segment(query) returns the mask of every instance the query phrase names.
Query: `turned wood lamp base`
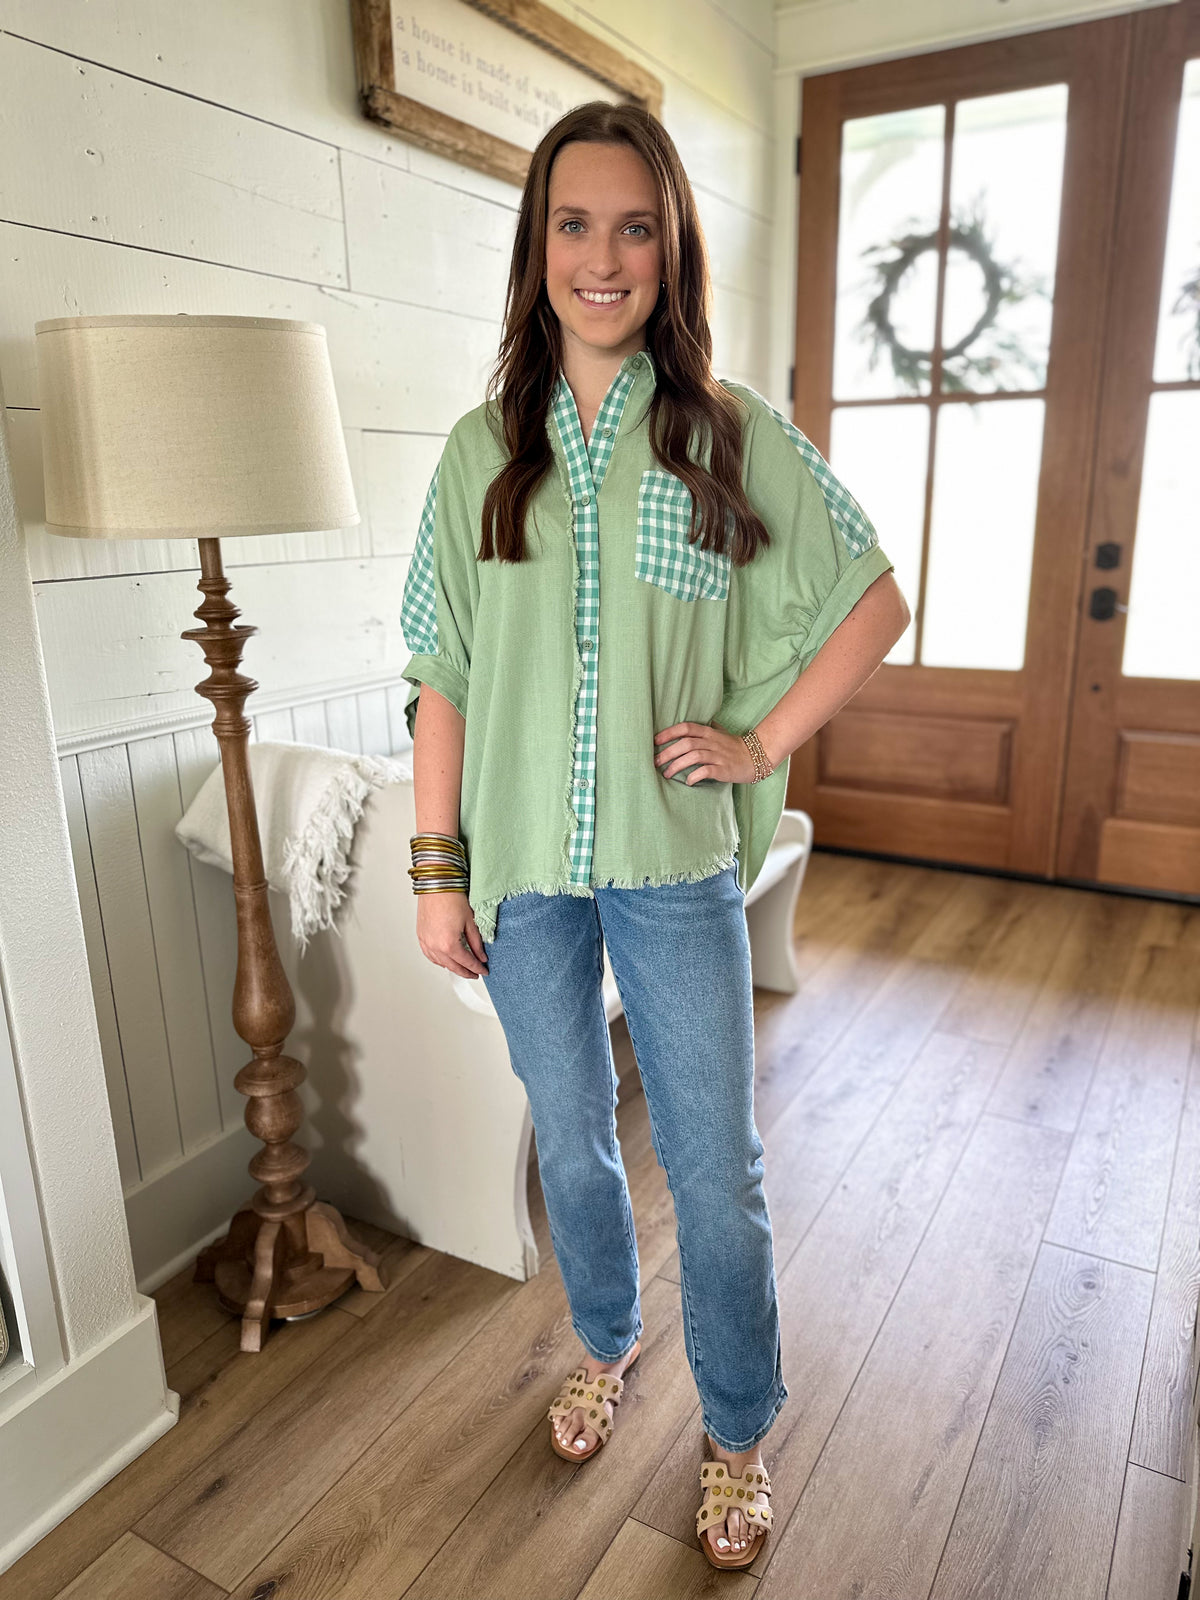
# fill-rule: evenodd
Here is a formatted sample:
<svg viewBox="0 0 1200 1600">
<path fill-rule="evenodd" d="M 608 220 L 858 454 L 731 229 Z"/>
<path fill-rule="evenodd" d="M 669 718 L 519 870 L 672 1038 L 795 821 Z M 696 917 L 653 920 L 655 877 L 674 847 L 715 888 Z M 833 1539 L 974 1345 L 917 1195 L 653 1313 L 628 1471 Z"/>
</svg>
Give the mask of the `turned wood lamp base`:
<svg viewBox="0 0 1200 1600">
<path fill-rule="evenodd" d="M 262 1187 L 234 1216 L 227 1234 L 198 1253 L 194 1282 L 215 1282 L 221 1305 L 242 1318 L 241 1351 L 260 1352 L 272 1319 L 308 1315 L 331 1303 L 355 1283 L 367 1290 L 382 1291 L 379 1257 L 352 1236 L 338 1211 L 300 1182 L 311 1158 L 292 1138 L 304 1116 L 297 1088 L 307 1077 L 303 1064 L 281 1052 L 295 1018 L 294 999 L 275 944 L 247 753 L 250 729 L 243 705 L 258 683 L 238 672 L 245 640 L 258 630 L 235 623 L 240 613 L 230 601 L 217 538 L 199 538 L 203 602 L 194 614 L 205 625 L 182 634 L 200 645 L 211 673 L 196 689 L 215 706 L 213 730 L 219 744 L 229 814 L 239 953 L 232 1011 L 235 1029 L 254 1054 L 237 1075 L 234 1084 L 247 1098 L 245 1125 L 264 1144 L 247 1169 Z"/>
</svg>

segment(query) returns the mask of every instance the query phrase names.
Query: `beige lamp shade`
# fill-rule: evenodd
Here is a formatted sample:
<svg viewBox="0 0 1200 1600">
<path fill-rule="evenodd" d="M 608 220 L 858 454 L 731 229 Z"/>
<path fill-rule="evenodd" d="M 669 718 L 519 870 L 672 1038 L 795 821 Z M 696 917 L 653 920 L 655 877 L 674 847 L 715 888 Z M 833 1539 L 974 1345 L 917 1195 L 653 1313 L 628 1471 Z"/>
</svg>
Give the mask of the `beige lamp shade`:
<svg viewBox="0 0 1200 1600">
<path fill-rule="evenodd" d="M 323 325 L 271 318 L 181 315 L 93 315 L 36 322 L 47 531 L 84 538 L 212 538 L 340 528 L 359 523 Z"/>
</svg>

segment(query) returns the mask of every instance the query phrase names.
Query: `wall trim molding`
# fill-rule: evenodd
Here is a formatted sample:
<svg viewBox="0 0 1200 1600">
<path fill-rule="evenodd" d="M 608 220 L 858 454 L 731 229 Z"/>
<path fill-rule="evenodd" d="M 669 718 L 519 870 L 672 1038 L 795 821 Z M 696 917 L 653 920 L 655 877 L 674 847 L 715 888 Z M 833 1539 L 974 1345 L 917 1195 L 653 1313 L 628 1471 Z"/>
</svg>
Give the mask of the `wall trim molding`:
<svg viewBox="0 0 1200 1600">
<path fill-rule="evenodd" d="M 166 1386 L 155 1301 L 144 1298 L 132 1320 L 61 1369 L 52 1379 L 34 1388 L 0 1422 L 0 1451 L 5 1459 L 23 1464 L 20 1472 L 8 1475 L 0 1512 L 0 1573 L 9 1567 L 178 1421 L 180 1396 Z"/>
<path fill-rule="evenodd" d="M 775 9 L 775 79 L 806 76 L 920 54 L 1143 11 L 1179 0 L 1010 0 L 1005 1 L 1002 11 L 988 0 L 913 0 L 905 6 L 896 6 L 893 0 L 803 0 Z M 780 159 L 792 159 L 789 147 Z"/>
<path fill-rule="evenodd" d="M 144 717 L 105 728 L 65 735 L 55 740 L 59 758 L 193 728 L 212 726 L 212 709 L 198 700 L 195 711 L 152 713 Z M 389 687 L 403 681 L 395 670 L 295 688 L 255 691 L 246 713 L 253 717 L 271 712 Z"/>
</svg>

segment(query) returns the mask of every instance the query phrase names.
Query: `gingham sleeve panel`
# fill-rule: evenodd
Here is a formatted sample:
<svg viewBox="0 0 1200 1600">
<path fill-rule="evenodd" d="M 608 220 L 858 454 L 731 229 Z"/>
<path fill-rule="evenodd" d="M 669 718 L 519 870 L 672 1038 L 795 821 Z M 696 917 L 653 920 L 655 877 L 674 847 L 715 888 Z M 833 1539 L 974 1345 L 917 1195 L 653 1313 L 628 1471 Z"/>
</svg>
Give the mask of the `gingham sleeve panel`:
<svg viewBox="0 0 1200 1600">
<path fill-rule="evenodd" d="M 770 663 L 788 659 L 802 672 L 872 583 L 893 566 L 881 549 L 873 522 L 809 439 L 760 394 L 742 384 L 721 380 L 751 409 L 746 440 L 748 493 L 770 536 L 771 545 L 739 573 L 740 616 L 732 632 L 734 678 L 738 667 L 758 663 L 739 675 L 744 683 L 758 672 L 765 674 Z"/>
<path fill-rule="evenodd" d="M 412 685 L 405 702 L 405 717 L 410 737 L 414 737 L 417 705 L 422 685 L 426 684 L 466 716 L 468 702 L 471 620 L 473 602 L 469 573 L 473 560 L 469 531 L 459 526 L 463 518 L 438 490 L 454 480 L 446 478 L 447 451 L 443 452 L 429 485 L 405 584 L 401 609 L 401 629 L 411 655 L 402 676 Z"/>
<path fill-rule="evenodd" d="M 761 396 L 757 396 L 794 446 L 821 489 L 830 517 L 839 530 L 851 555 L 858 558 L 879 543 L 876 529 L 857 501 L 841 482 L 820 452 L 795 424 Z"/>
<path fill-rule="evenodd" d="M 441 464 L 440 460 L 429 485 L 419 525 L 418 533 L 404 589 L 400 624 L 406 643 L 411 653 L 435 655 L 438 650 L 437 615 L 433 560 L 433 545 L 436 516 L 437 488 Z"/>
</svg>

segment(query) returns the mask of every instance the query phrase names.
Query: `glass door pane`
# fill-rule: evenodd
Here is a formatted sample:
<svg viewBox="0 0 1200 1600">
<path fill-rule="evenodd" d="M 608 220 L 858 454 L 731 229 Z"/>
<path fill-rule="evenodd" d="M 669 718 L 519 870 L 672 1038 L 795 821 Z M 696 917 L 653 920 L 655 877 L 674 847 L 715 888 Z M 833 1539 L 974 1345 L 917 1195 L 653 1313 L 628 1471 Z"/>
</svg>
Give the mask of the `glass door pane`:
<svg viewBox="0 0 1200 1600">
<path fill-rule="evenodd" d="M 1019 671 L 1024 662 L 1067 127 L 1068 85 L 1059 83 L 846 121 L 842 129 L 831 462 L 870 509 L 914 619 L 885 660 L 893 664 Z"/>
<path fill-rule="evenodd" d="M 919 590 L 929 448 L 929 409 L 920 403 L 895 406 L 840 407 L 834 411 L 831 426 L 831 460 L 876 524 L 880 542 L 895 565 L 895 578 L 905 596 L 916 596 Z M 888 663 L 911 666 L 915 658 L 915 617 L 884 659 Z"/>
<path fill-rule="evenodd" d="M 939 416 L 922 656 L 923 665 L 1018 670 L 1023 667 L 1045 402 L 1039 398 L 987 404 L 961 404 L 943 407 Z"/>
<path fill-rule="evenodd" d="M 946 108 L 940 105 L 846 121 L 843 128 L 833 391 L 837 398 L 891 397 L 929 391 L 929 358 L 935 326 L 937 279 L 936 237 L 942 202 Z M 925 353 L 906 371 L 881 356 L 880 317 L 887 319 L 888 336 L 901 348 Z M 909 261 L 904 257 L 905 241 L 933 238 L 933 254 L 927 249 Z M 884 306 L 882 285 L 890 289 Z"/>
<path fill-rule="evenodd" d="M 1154 370 L 1155 392 L 1151 393 L 1121 670 L 1128 677 L 1200 680 L 1200 621 L 1197 616 L 1200 593 L 1200 221 L 1200 60 L 1191 60 L 1185 68 L 1161 295 Z"/>
<path fill-rule="evenodd" d="M 952 161 L 950 234 L 942 330 L 944 391 L 1040 390 L 1044 387 L 1049 346 L 1066 134 L 1067 87 L 1058 84 L 959 102 L 956 111 Z"/>
<path fill-rule="evenodd" d="M 1159 392 L 1151 396 L 1129 604 L 1123 650 L 1122 671 L 1126 676 L 1200 680 L 1200 384 L 1193 390 Z"/>
<path fill-rule="evenodd" d="M 1159 383 L 1200 379 L 1200 59 L 1187 62 L 1184 77 L 1162 290 L 1154 378 Z"/>
</svg>

